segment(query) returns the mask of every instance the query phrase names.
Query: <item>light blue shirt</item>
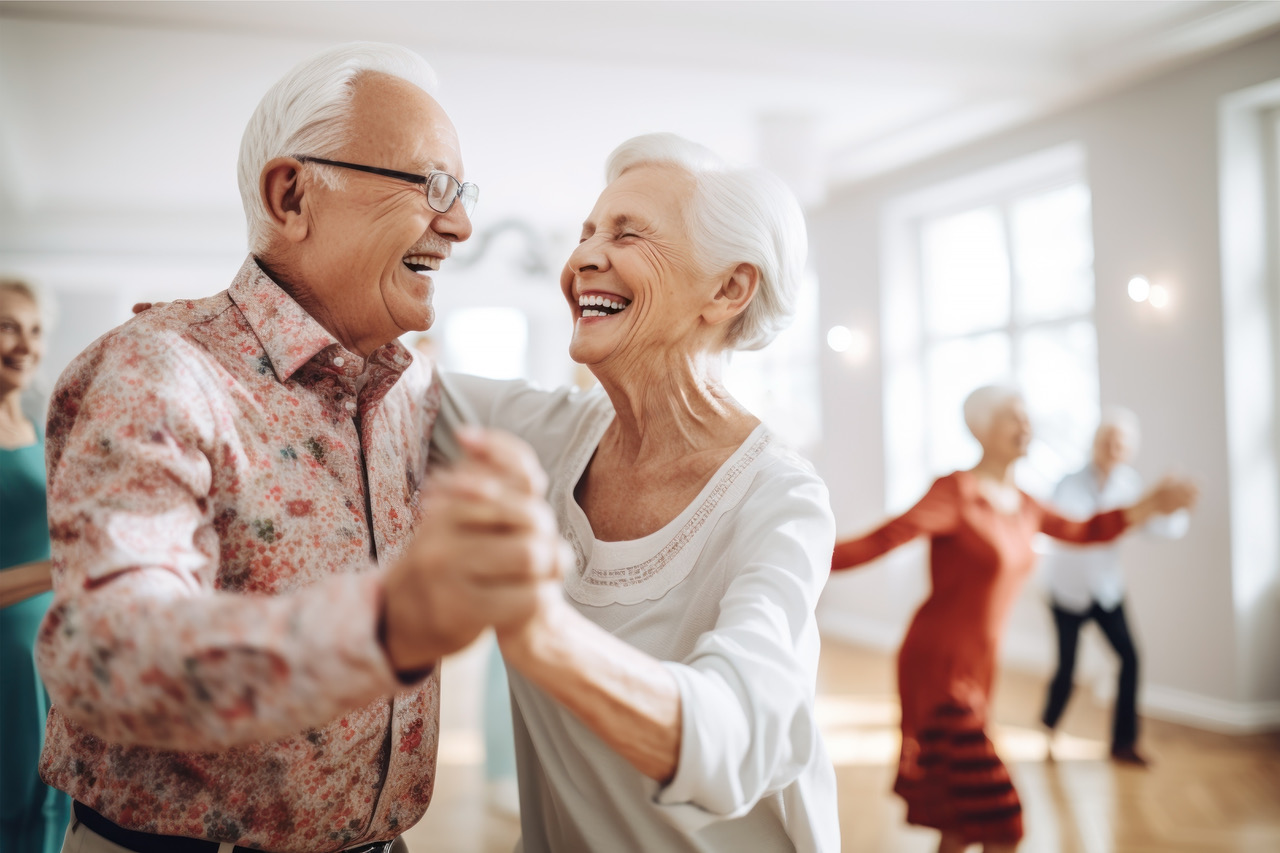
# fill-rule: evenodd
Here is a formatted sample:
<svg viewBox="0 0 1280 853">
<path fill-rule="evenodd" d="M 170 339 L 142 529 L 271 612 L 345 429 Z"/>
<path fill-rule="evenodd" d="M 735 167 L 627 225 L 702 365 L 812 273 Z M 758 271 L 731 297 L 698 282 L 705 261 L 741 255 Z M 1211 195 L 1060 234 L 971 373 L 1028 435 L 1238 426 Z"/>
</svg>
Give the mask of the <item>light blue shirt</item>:
<svg viewBox="0 0 1280 853">
<path fill-rule="evenodd" d="M 1076 546 L 1055 543 L 1054 549 L 1046 555 L 1044 568 L 1052 601 L 1061 609 L 1077 613 L 1086 613 L 1095 602 L 1105 610 L 1113 610 L 1125 596 L 1118 541 L 1107 544 Z M 1052 501 L 1062 514 L 1073 518 L 1086 519 L 1098 513 L 1132 505 L 1142 497 L 1143 487 L 1141 476 L 1130 466 L 1117 466 L 1104 483 L 1100 483 L 1100 471 L 1091 463 L 1082 470 L 1066 477 L 1055 488 Z M 1172 514 L 1155 517 L 1144 526 L 1143 531 L 1162 538 L 1175 539 L 1183 537 L 1189 526 L 1189 512 L 1181 510 Z"/>
</svg>

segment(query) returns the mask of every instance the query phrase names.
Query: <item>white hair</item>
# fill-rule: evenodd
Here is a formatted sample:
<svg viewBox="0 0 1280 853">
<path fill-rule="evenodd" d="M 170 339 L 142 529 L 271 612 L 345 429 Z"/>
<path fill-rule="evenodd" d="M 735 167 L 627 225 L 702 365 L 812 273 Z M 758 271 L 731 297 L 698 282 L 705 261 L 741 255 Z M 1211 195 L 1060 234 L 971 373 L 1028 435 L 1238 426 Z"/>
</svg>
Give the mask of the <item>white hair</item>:
<svg viewBox="0 0 1280 853">
<path fill-rule="evenodd" d="M 1109 406 L 1104 408 L 1094 437 L 1095 443 L 1106 429 L 1114 428 L 1125 434 L 1129 441 L 1131 452 L 1136 451 L 1141 438 L 1140 422 L 1136 414 L 1130 409 L 1119 406 Z"/>
<path fill-rule="evenodd" d="M 979 438 L 987 432 L 996 414 L 1006 405 L 1013 401 L 1022 399 L 1021 393 L 1014 385 L 1004 384 L 993 384 L 980 387 L 969 394 L 963 405 L 963 414 L 966 425 L 975 438 Z"/>
<path fill-rule="evenodd" d="M 44 291 L 40 286 L 29 280 L 21 278 L 0 275 L 0 291 L 17 293 L 25 297 L 34 304 L 42 324 L 44 334 L 46 338 L 57 320 L 56 307 L 52 300 L 48 299 Z"/>
<path fill-rule="evenodd" d="M 807 252 L 807 232 L 802 210 L 793 193 L 779 177 L 761 169 L 735 168 L 703 146 L 668 132 L 637 136 L 617 146 L 606 161 L 606 181 L 611 183 L 630 169 L 648 165 L 667 165 L 683 170 L 694 179 L 695 189 L 687 221 L 699 266 L 706 272 L 728 270 L 742 263 L 753 265 L 760 275 L 757 292 L 745 310 L 730 324 L 725 341 L 734 349 L 753 350 L 765 347 L 792 319 Z"/>
<path fill-rule="evenodd" d="M 247 222 L 250 251 L 261 252 L 270 238 L 270 219 L 260 189 L 262 170 L 271 159 L 283 156 L 310 156 L 327 158 L 338 152 L 351 135 L 348 120 L 356 81 L 366 73 L 379 73 L 403 79 L 433 95 L 437 83 L 434 71 L 422 56 L 407 48 L 396 45 L 371 42 L 353 42 L 333 47 L 297 65 L 266 92 L 249 121 L 241 141 L 238 165 L 238 182 Z M 336 169 L 316 167 L 320 178 L 331 187 L 339 186 L 341 179 Z"/>
</svg>

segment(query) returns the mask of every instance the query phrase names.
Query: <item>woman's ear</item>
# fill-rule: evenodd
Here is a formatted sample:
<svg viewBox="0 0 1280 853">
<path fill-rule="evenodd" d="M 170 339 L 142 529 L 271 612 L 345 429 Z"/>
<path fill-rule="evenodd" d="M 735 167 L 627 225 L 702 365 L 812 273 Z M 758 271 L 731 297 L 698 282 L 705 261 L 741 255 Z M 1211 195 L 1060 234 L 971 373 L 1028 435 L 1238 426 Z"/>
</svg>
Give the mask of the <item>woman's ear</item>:
<svg viewBox="0 0 1280 853">
<path fill-rule="evenodd" d="M 759 271 L 753 264 L 741 263 L 722 280 L 721 285 L 703 314 L 703 319 L 710 325 L 717 325 L 731 321 L 745 310 L 754 296 L 759 286 Z"/>
<path fill-rule="evenodd" d="M 279 157 L 268 162 L 262 172 L 260 191 L 268 213 L 277 233 L 290 242 L 297 243 L 305 239 L 309 231 L 305 194 L 306 183 L 303 179 L 298 160 L 288 157 Z"/>
</svg>

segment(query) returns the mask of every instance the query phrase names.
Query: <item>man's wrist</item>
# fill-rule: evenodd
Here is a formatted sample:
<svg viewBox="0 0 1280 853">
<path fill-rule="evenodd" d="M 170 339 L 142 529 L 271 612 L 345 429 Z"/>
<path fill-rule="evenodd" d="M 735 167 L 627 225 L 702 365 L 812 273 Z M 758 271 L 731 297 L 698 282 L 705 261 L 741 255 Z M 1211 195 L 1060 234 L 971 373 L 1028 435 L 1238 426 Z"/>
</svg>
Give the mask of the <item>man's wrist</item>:
<svg viewBox="0 0 1280 853">
<path fill-rule="evenodd" d="M 424 665 L 412 663 L 406 667 L 400 664 L 389 640 L 389 597 L 384 583 L 381 590 L 376 629 L 376 637 L 390 668 L 400 682 L 409 687 L 426 679 L 435 668 L 437 661 L 430 661 Z"/>
</svg>

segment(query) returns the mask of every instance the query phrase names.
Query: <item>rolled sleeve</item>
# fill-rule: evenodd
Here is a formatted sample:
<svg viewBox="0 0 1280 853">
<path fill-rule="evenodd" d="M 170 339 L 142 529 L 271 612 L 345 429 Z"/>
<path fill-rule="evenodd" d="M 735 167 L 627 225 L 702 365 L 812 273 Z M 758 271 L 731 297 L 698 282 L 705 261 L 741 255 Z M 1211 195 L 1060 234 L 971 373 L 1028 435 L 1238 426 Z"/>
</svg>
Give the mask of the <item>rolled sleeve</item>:
<svg viewBox="0 0 1280 853">
<path fill-rule="evenodd" d="M 801 478 L 782 494 L 757 495 L 741 514 L 742 535 L 734 535 L 735 549 L 729 558 L 740 566 L 727 589 L 715 629 L 701 636 L 686 661 L 665 664 L 678 684 L 681 701 L 681 747 L 676 775 L 656 792 L 655 803 L 678 809 L 685 825 L 744 816 L 764 796 L 787 787 L 823 752 L 813 707 L 819 646 L 814 609 L 826 579 L 835 532 L 824 486 L 814 478 Z"/>
</svg>

